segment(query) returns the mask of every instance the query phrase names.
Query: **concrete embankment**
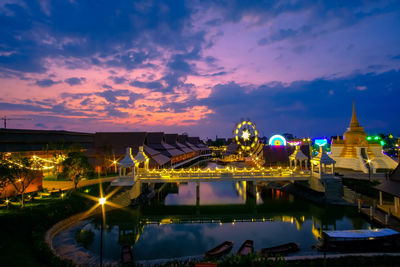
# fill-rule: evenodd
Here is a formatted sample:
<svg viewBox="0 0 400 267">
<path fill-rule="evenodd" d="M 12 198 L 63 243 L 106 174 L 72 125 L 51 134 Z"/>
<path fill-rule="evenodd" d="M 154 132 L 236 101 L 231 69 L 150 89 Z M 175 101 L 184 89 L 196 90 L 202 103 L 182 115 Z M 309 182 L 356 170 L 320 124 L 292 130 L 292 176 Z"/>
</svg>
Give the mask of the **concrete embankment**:
<svg viewBox="0 0 400 267">
<path fill-rule="evenodd" d="M 62 259 L 71 260 L 76 266 L 94 266 L 99 263 L 99 259 L 98 255 L 90 252 L 78 244 L 75 240 L 75 235 L 83 226 L 89 222 L 87 219 L 97 214 L 101 213 L 101 209 L 99 206 L 98 208 L 88 211 L 76 214 L 59 222 L 54 225 L 46 232 L 45 239 L 46 242 L 49 246 L 53 253 Z M 117 194 L 109 200 L 121 207 L 126 206 L 130 204 L 129 191 L 124 191 L 119 194 Z M 103 262 L 107 266 L 118 266 L 117 262 L 105 259 Z M 113 207 L 107 206 L 107 211 L 113 209 Z"/>
<path fill-rule="evenodd" d="M 83 264 L 88 262 L 92 258 L 88 253 L 83 251 L 76 243 L 75 240 L 74 235 L 68 234 L 66 233 L 71 233 L 71 231 L 64 231 L 71 228 L 82 226 L 81 225 L 82 221 L 95 214 L 99 212 L 100 208 L 92 212 L 84 212 L 76 214 L 55 224 L 46 232 L 45 239 L 46 242 L 49 246 L 53 253 L 62 259 L 71 260 L 75 264 Z M 57 242 L 54 241 L 56 237 Z M 60 235 L 60 233 L 64 233 Z"/>
<path fill-rule="evenodd" d="M 281 190 L 281 191 L 289 193 L 293 195 L 313 202 L 319 204 L 345 205 L 354 206 L 354 204 L 346 202 L 345 200 L 341 199 L 333 199 L 335 200 L 325 198 L 323 193 L 317 192 L 310 189 L 304 186 L 295 183 L 291 183 L 281 186 L 276 187 L 274 184 L 270 185 L 267 185 L 267 187 L 270 187 Z"/>
</svg>

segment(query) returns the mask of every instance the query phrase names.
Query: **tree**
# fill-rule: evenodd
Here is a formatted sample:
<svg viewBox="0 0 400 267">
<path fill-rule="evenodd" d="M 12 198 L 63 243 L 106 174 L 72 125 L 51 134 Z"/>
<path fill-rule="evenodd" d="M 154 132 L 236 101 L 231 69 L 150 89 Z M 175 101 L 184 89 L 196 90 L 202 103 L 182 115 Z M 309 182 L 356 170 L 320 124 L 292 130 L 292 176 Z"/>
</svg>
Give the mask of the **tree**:
<svg viewBox="0 0 400 267">
<path fill-rule="evenodd" d="M 106 176 L 108 173 L 109 167 L 116 167 L 116 163 L 112 163 L 115 161 L 115 154 L 113 154 L 113 150 L 111 145 L 106 145 L 105 146 L 98 148 L 95 150 L 96 160 L 96 164 L 100 169 L 95 171 L 97 171 L 100 177 L 100 173 L 104 173 Z M 117 172 L 115 168 L 114 171 Z"/>
<path fill-rule="evenodd" d="M 74 184 L 74 188 L 76 189 L 78 184 L 81 179 L 88 175 L 88 174 L 92 169 L 91 165 L 89 164 L 87 156 L 82 152 L 79 152 L 75 151 L 73 152 L 69 152 L 66 159 L 64 160 L 63 165 L 63 170 L 62 175 L 72 180 Z"/>
<path fill-rule="evenodd" d="M 32 160 L 26 157 L 18 157 L 18 156 L 8 163 L 8 173 L 9 171 L 8 178 L 9 182 L 13 185 L 17 193 L 21 195 L 21 208 L 24 208 L 25 192 L 26 190 L 33 181 L 41 176 L 42 176 L 42 172 L 38 170 L 33 170 L 32 168 L 33 164 Z"/>
<path fill-rule="evenodd" d="M 3 160 L 1 160 L 0 163 L 0 193 L 5 192 L 6 188 L 10 182 L 9 181 L 9 177 L 10 173 L 9 168 L 9 164 Z M 5 197 L 7 197 L 6 194 Z M 2 195 L 1 193 L 0 195 Z"/>
</svg>

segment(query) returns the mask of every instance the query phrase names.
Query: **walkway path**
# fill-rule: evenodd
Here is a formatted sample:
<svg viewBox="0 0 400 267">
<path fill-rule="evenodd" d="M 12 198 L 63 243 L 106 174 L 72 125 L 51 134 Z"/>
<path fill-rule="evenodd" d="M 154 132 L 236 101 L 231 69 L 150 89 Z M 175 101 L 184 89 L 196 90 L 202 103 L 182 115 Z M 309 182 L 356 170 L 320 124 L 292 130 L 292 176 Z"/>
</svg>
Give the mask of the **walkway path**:
<svg viewBox="0 0 400 267">
<path fill-rule="evenodd" d="M 344 176 L 342 177 L 345 178 L 350 178 L 360 180 L 364 180 L 379 181 L 381 182 L 386 180 L 387 178 L 385 173 L 371 173 L 371 178 L 368 173 L 363 173 L 345 170 L 340 170 L 336 169 L 335 171 Z"/>
<path fill-rule="evenodd" d="M 396 231 L 400 232 L 400 221 L 392 216 L 389 216 L 388 218 L 388 222 L 386 225 L 385 216 L 387 214 L 379 209 L 374 209 L 372 213 L 373 214 L 372 219 L 376 222 L 383 226 L 391 228 Z M 365 215 L 370 217 L 370 208 L 361 208 L 361 213 Z"/>
<path fill-rule="evenodd" d="M 58 189 L 64 190 L 73 189 L 74 185 L 72 181 L 47 181 L 43 180 L 43 188 L 44 188 L 48 190 L 60 190 Z M 101 182 L 110 182 L 115 179 L 119 177 L 118 176 L 114 176 L 112 177 L 102 178 L 86 180 L 81 181 L 78 183 L 78 187 L 83 187 L 95 184 L 97 184 Z"/>
<path fill-rule="evenodd" d="M 190 169 L 168 170 L 150 170 L 136 174 L 141 183 L 155 183 L 178 182 L 196 182 L 207 181 L 205 182 L 214 181 L 294 181 L 305 181 L 310 179 L 310 171 L 298 171 L 287 168 L 288 169 L 271 169 L 263 168 L 257 169 L 253 168 L 249 169 L 246 168 L 242 169 L 229 168 L 219 169 L 217 168 L 213 170 L 209 169 L 194 170 Z"/>
</svg>

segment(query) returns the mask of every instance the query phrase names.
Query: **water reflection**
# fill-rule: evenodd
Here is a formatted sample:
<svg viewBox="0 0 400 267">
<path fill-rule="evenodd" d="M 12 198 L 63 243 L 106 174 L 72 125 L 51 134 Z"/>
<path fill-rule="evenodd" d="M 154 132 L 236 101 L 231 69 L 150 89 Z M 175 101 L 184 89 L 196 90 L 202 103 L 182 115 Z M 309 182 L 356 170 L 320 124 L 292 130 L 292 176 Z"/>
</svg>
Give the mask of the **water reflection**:
<svg viewBox="0 0 400 267">
<path fill-rule="evenodd" d="M 107 228 L 105 233 L 104 244 L 105 257 L 118 260 L 120 253 L 120 246 L 124 244 L 132 244 L 134 255 L 136 260 L 180 257 L 192 255 L 201 255 L 208 249 L 226 240 L 235 242 L 234 252 L 245 239 L 252 239 L 255 243 L 255 250 L 288 242 L 298 242 L 301 247 L 300 254 L 315 253 L 311 248 L 317 241 L 323 230 L 332 229 L 353 229 L 368 228 L 370 225 L 358 215 L 355 209 L 343 207 L 327 206 L 317 206 L 313 204 L 275 190 L 261 190 L 259 194 L 262 204 L 257 204 L 255 198 L 250 198 L 245 201 L 241 198 L 235 203 L 212 205 L 164 205 L 156 202 L 138 209 L 133 209 L 128 212 L 124 211 L 115 211 L 107 213 Z M 99 221 L 95 220 L 86 226 L 95 232 L 95 240 L 89 248 L 94 252 L 98 251 L 99 231 Z M 235 188 L 231 186 L 231 190 L 236 193 Z M 214 198 L 205 203 L 212 203 Z M 218 192 L 217 188 L 212 192 Z"/>
<path fill-rule="evenodd" d="M 251 183 L 242 182 L 238 183 L 226 182 L 171 184 L 164 186 L 156 199 L 147 205 L 125 211 L 117 210 L 107 213 L 107 226 L 104 238 L 104 253 L 106 258 L 119 260 L 120 254 L 120 247 L 125 244 L 132 245 L 135 260 L 170 258 L 197 255 L 202 255 L 207 250 L 226 240 L 234 241 L 235 245 L 232 252 L 236 252 L 242 242 L 248 239 L 254 240 L 255 250 L 288 242 L 296 242 L 300 244 L 300 254 L 319 253 L 310 249 L 320 237 L 323 230 L 334 229 L 342 230 L 367 228 L 371 226 L 362 219 L 354 208 L 334 206 L 319 206 L 278 190 Z M 90 250 L 97 253 L 99 244 L 100 217 L 95 219 L 84 227 L 95 232 L 94 242 L 89 246 Z"/>
<path fill-rule="evenodd" d="M 196 205 L 196 187 L 199 186 L 200 205 L 219 204 L 225 204 L 229 203 L 234 204 L 245 203 L 246 199 L 246 195 L 242 192 L 246 189 L 245 185 L 243 190 L 243 186 L 246 182 L 237 183 L 227 182 L 203 182 L 199 183 L 182 183 L 178 184 L 178 192 L 168 194 L 164 200 L 165 205 Z"/>
</svg>

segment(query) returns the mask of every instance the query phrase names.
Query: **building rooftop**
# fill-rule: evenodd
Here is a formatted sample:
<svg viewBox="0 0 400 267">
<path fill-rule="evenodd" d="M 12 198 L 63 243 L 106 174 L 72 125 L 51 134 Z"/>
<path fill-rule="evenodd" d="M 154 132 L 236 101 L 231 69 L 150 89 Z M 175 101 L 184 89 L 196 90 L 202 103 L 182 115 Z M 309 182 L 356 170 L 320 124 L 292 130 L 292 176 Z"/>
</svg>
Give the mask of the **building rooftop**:
<svg viewBox="0 0 400 267">
<path fill-rule="evenodd" d="M 84 149 L 88 149 L 92 147 L 94 136 L 94 134 L 90 133 L 75 132 L 60 130 L 34 130 L 12 129 L 0 129 L 0 152 L 9 152 L 32 151 L 41 151 L 46 149 L 50 150 L 66 148 L 73 144 L 80 144 Z"/>
</svg>

